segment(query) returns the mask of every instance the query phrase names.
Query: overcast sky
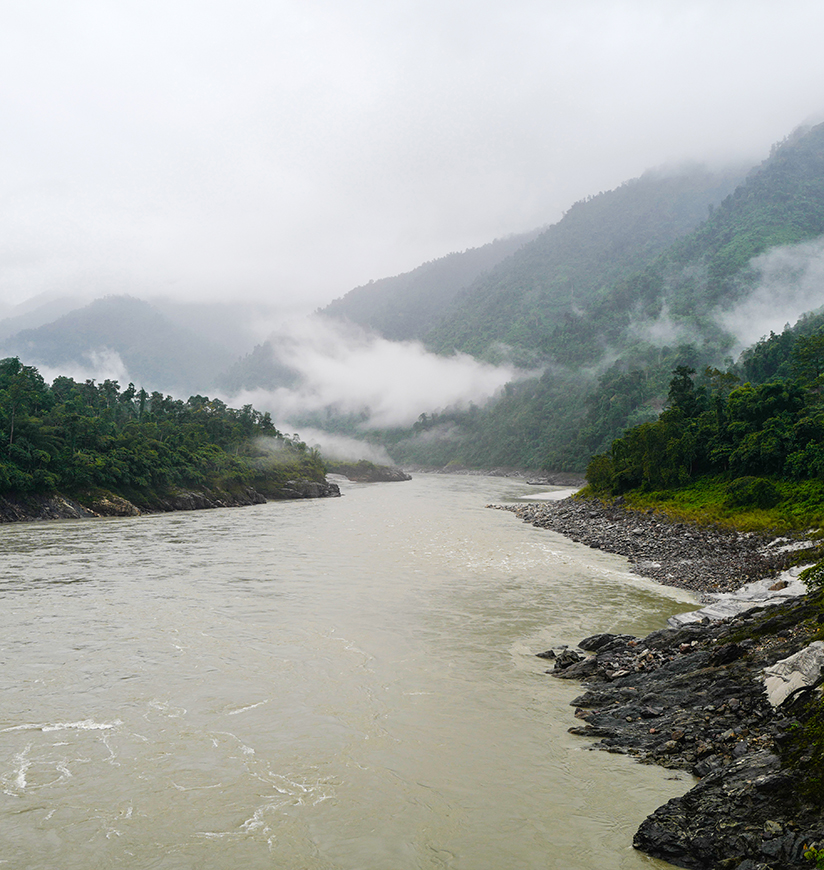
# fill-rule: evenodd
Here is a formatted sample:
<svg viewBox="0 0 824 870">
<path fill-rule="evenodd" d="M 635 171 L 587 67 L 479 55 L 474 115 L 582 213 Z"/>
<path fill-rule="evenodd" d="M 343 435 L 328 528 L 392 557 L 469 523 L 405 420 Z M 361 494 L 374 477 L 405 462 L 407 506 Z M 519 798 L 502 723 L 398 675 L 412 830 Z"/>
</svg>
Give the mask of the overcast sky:
<svg viewBox="0 0 824 870">
<path fill-rule="evenodd" d="M 310 310 L 371 279 L 409 270 L 425 260 L 557 220 L 571 203 L 664 163 L 695 159 L 760 161 L 772 145 L 804 120 L 824 118 L 824 4 L 817 0 L 628 0 L 505 0 L 190 0 L 28 0 L 0 3 L 0 111 L 5 124 L 0 146 L 0 302 L 13 303 L 43 292 L 166 294 L 188 299 L 261 298 Z"/>
</svg>

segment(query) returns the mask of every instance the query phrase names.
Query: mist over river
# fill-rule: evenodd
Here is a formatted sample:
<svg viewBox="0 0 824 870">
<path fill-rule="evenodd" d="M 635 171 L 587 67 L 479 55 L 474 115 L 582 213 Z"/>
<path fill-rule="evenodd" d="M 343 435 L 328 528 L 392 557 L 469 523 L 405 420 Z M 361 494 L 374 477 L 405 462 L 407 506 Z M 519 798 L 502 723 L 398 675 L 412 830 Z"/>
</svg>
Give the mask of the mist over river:
<svg viewBox="0 0 824 870">
<path fill-rule="evenodd" d="M 235 870 L 362 870 L 563 868 L 570 870 L 665 867 L 631 849 L 632 834 L 648 812 L 690 787 L 690 777 L 587 749 L 587 741 L 568 734 L 579 684 L 551 679 L 536 652 L 604 630 L 645 634 L 688 605 L 689 596 L 628 574 L 626 560 L 575 544 L 484 505 L 535 494 L 535 487 L 503 478 L 418 475 L 408 483 L 341 485 L 345 497 L 123 519 L 16 524 L 0 527 L 0 866 L 24 870 L 109 868 Z"/>
</svg>

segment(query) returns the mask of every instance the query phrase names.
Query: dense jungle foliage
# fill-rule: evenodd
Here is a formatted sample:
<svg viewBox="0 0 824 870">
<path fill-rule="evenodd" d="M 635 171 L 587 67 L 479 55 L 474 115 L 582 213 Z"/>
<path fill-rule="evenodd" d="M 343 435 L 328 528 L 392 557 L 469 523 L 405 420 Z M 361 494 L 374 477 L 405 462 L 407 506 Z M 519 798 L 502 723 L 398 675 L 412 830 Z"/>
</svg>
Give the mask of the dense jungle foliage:
<svg viewBox="0 0 824 870">
<path fill-rule="evenodd" d="M 741 382 L 735 371 L 723 371 L 707 367 L 697 380 L 694 368 L 678 366 L 670 383 L 667 406 L 658 419 L 629 429 L 622 437 L 614 441 L 609 452 L 595 457 L 589 465 L 588 478 L 595 486 L 617 494 L 630 489 L 659 489 L 684 483 L 701 474 L 722 474 L 731 478 L 770 476 L 795 480 L 824 478 L 824 329 L 811 334 L 782 336 L 787 344 L 786 362 L 793 373 L 789 379 L 775 376 L 762 383 Z M 748 361 L 751 367 L 759 357 L 767 357 L 782 338 L 773 335 L 752 352 Z M 765 486 L 749 494 L 739 493 L 741 498 L 768 499 Z"/>
<path fill-rule="evenodd" d="M 482 276 L 456 298 L 437 324 L 424 338 L 429 348 L 446 354 L 458 350 L 495 361 L 503 344 L 519 361 L 532 362 L 549 358 L 559 365 L 593 364 L 602 357 L 606 332 L 613 331 L 615 313 L 622 319 L 628 314 L 624 299 L 613 301 L 616 286 L 644 268 L 682 236 L 694 230 L 741 180 L 744 172 L 713 173 L 699 166 L 669 174 L 651 172 L 611 190 L 575 203 L 560 220 L 515 255 Z"/>
<path fill-rule="evenodd" d="M 174 487 L 231 487 L 245 483 L 265 491 L 291 477 L 323 480 L 324 470 L 320 456 L 295 437 L 286 437 L 275 428 L 268 413 L 257 412 L 250 404 L 237 411 L 214 399 L 194 395 L 185 402 L 156 392 L 150 394 L 129 384 L 123 391 L 115 380 L 77 382 L 67 377 L 57 377 L 49 387 L 35 367 L 23 365 L 16 357 L 0 360 L 0 493 L 58 492 L 73 494 L 100 488 L 119 493 L 162 493 Z"/>
<path fill-rule="evenodd" d="M 748 266 L 753 258 L 772 247 L 812 239 L 824 234 L 824 125 L 796 132 L 774 148 L 769 158 L 743 178 L 737 174 L 715 175 L 701 169 L 670 176 L 649 174 L 574 205 L 561 220 L 515 256 L 481 278 L 459 298 L 426 340 L 432 347 L 445 353 L 455 349 L 480 355 L 494 342 L 533 350 L 557 364 L 577 365 L 598 363 L 609 344 L 619 351 L 631 346 L 642 324 L 654 322 L 663 314 L 702 343 L 723 339 L 713 321 L 719 303 L 727 306 L 748 293 L 754 276 Z"/>
<path fill-rule="evenodd" d="M 770 514 L 766 522 L 796 527 L 824 519 L 824 314 L 803 318 L 796 326 L 765 338 L 743 354 L 738 366 L 724 371 L 709 366 L 699 373 L 689 366 L 677 366 L 669 387 L 667 406 L 658 419 L 631 428 L 613 442 L 609 450 L 592 458 L 587 470 L 587 479 L 594 492 L 615 495 L 634 492 L 641 505 L 647 492 L 654 501 L 701 508 L 705 519 L 721 520 L 725 508 L 731 515 L 753 510 Z"/>
</svg>

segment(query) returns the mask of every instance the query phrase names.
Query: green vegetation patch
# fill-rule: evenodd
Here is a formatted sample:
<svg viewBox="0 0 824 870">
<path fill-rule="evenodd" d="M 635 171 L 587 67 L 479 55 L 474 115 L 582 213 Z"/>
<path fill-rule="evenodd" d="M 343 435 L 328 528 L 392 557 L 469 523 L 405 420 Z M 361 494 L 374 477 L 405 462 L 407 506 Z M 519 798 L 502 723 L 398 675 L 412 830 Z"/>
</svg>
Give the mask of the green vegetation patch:
<svg viewBox="0 0 824 870">
<path fill-rule="evenodd" d="M 781 747 L 783 757 L 803 775 L 798 788 L 799 795 L 818 808 L 824 808 L 824 701 L 819 693 L 805 702 L 797 712 L 798 722 L 788 730 Z"/>
<path fill-rule="evenodd" d="M 775 506 L 781 501 L 781 495 L 773 482 L 764 478 L 745 476 L 734 480 L 725 487 L 727 503 L 731 508 L 758 508 L 767 509 Z"/>
<path fill-rule="evenodd" d="M 824 526 L 824 480 L 797 481 L 751 478 L 760 482 L 757 486 L 748 482 L 735 486 L 741 479 L 730 482 L 722 475 L 700 477 L 683 485 L 664 490 L 626 492 L 623 496 L 628 507 L 639 510 L 653 510 L 677 521 L 706 525 L 714 525 L 746 531 L 777 534 L 803 532 Z M 760 505 L 751 502 L 762 492 L 766 492 L 768 504 Z M 736 495 L 731 498 L 730 487 Z M 745 496 L 738 494 L 743 488 Z"/>
<path fill-rule="evenodd" d="M 230 494 L 242 493 L 245 486 L 252 486 L 267 495 L 292 478 L 324 480 L 322 457 L 296 437 L 284 436 L 273 424 L 269 414 L 259 412 L 249 405 L 233 410 L 219 400 L 197 395 L 185 401 L 135 388 L 132 383 L 123 391 L 117 381 L 79 383 L 68 377 L 57 377 L 50 387 L 34 367 L 23 365 L 17 357 L 0 360 L 0 495 L 44 494 L 54 492 L 95 500 L 97 492 L 117 494 L 136 503 L 149 503 L 175 490 L 204 488 Z"/>
</svg>

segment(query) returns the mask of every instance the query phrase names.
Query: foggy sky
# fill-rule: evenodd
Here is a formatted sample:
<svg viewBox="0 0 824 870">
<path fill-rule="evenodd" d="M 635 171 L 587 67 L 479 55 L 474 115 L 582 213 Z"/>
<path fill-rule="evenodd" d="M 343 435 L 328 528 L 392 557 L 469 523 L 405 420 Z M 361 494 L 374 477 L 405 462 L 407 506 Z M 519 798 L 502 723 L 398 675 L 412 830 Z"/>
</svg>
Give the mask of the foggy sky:
<svg viewBox="0 0 824 870">
<path fill-rule="evenodd" d="M 164 294 L 182 299 L 257 298 L 308 311 L 368 280 L 408 270 L 431 258 L 554 221 L 578 198 L 611 188 L 653 166 L 691 159 L 756 161 L 765 158 L 771 144 L 824 110 L 824 3 L 794 0 L 630 0 L 509 0 L 502 2 L 451 0 L 209 0 L 120 0 L 29 0 L 24 4 L 3 3 L 0 33 L 0 105 L 6 134 L 0 139 L 0 303 L 16 303 L 42 292 Z"/>
</svg>

